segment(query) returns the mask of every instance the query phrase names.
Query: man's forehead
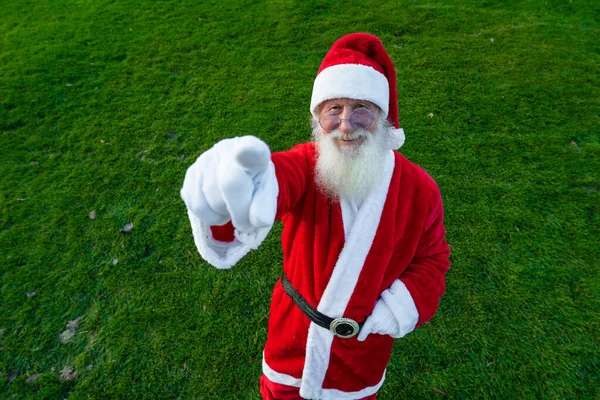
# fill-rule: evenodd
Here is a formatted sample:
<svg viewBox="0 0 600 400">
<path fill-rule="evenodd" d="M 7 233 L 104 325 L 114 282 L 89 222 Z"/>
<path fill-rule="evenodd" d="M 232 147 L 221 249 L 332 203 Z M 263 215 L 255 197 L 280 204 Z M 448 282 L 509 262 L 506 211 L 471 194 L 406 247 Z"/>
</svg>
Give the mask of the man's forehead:
<svg viewBox="0 0 600 400">
<path fill-rule="evenodd" d="M 336 99 L 331 99 L 327 100 L 322 103 L 321 102 L 321 107 L 323 107 L 336 104 L 348 105 L 352 106 L 357 104 L 359 103 L 371 108 L 375 109 L 378 108 L 375 104 L 367 100 L 362 100 L 346 98 L 334 98 Z"/>
</svg>

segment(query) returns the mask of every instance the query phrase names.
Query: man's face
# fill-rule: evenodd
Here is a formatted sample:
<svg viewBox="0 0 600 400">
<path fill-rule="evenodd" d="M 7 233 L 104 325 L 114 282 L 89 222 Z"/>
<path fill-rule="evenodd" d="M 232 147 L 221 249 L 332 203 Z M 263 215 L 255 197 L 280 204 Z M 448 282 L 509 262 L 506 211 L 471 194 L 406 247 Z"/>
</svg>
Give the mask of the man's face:
<svg viewBox="0 0 600 400">
<path fill-rule="evenodd" d="M 322 135 L 329 135 L 333 133 L 336 146 L 342 151 L 354 150 L 364 143 L 365 139 L 365 130 L 372 134 L 378 129 L 379 109 L 374 103 L 363 100 L 357 100 L 345 98 L 327 100 L 320 105 L 319 117 L 321 130 Z M 329 130 L 325 129 L 330 121 L 339 122 L 339 126 Z M 367 126 L 363 126 L 370 122 Z"/>
<path fill-rule="evenodd" d="M 320 121 L 313 119 L 313 137 L 317 145 L 318 153 L 315 174 L 316 183 L 324 192 L 333 198 L 344 196 L 356 199 L 365 199 L 379 181 L 383 164 L 384 154 L 388 149 L 386 142 L 388 127 L 385 120 L 381 121 L 379 108 L 371 102 L 348 99 L 334 99 L 322 103 L 318 114 Z M 354 126 L 349 121 L 352 113 L 358 111 L 353 118 Z M 324 121 L 324 118 L 333 114 L 335 118 Z M 366 109 L 372 114 L 361 114 Z"/>
</svg>

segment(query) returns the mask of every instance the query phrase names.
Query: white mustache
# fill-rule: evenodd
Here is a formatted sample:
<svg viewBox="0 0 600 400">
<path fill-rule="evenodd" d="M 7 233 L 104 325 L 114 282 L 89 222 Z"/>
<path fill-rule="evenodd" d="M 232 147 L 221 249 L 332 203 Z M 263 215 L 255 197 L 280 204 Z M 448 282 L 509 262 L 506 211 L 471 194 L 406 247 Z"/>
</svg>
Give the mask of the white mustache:
<svg viewBox="0 0 600 400">
<path fill-rule="evenodd" d="M 342 132 L 338 129 L 336 129 L 328 134 L 327 136 L 331 139 L 354 140 L 361 138 L 369 139 L 368 134 L 368 133 L 370 133 L 363 129 L 354 131 L 348 134 L 346 134 Z"/>
</svg>

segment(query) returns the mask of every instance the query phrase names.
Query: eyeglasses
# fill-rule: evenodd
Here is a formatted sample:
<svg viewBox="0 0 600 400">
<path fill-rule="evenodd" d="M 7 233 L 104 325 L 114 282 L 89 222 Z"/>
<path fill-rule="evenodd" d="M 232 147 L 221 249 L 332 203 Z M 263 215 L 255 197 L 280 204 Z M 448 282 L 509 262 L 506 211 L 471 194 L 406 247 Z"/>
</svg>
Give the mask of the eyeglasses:
<svg viewBox="0 0 600 400">
<path fill-rule="evenodd" d="M 343 120 L 347 120 L 356 129 L 366 129 L 372 124 L 374 117 L 372 113 L 366 108 L 357 108 L 352 113 L 348 119 L 344 119 L 340 118 L 340 114 L 335 112 L 326 113 L 319 119 L 319 123 L 325 131 L 330 132 L 338 128 Z"/>
</svg>

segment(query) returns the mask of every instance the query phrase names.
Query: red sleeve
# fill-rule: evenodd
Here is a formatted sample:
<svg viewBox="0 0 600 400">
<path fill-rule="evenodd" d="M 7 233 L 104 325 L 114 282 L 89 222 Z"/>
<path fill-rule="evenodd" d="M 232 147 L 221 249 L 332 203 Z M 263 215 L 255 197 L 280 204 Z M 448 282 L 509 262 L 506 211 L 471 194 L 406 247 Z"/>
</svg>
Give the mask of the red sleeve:
<svg viewBox="0 0 600 400">
<path fill-rule="evenodd" d="M 425 227 L 421 235 L 414 257 L 400 278 L 410 292 L 419 313 L 419 319 L 417 327 L 431 319 L 437 310 L 440 298 L 445 293 L 445 274 L 449 268 L 449 259 L 450 249 L 445 239 L 445 228 L 443 224 L 443 209 L 441 196 L 437 185 L 433 204 L 429 213 Z"/>
<path fill-rule="evenodd" d="M 210 227 L 214 239 L 221 242 L 233 242 L 235 238 L 233 225 L 231 221 L 226 224 L 221 226 L 212 226 Z"/>
<path fill-rule="evenodd" d="M 314 143 L 305 143 L 293 147 L 290 151 L 273 153 L 271 157 L 275 166 L 275 170 L 279 188 L 276 219 L 280 219 L 284 215 L 295 207 L 303 197 L 306 191 L 307 182 L 311 179 L 311 166 L 314 165 Z"/>
</svg>

